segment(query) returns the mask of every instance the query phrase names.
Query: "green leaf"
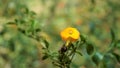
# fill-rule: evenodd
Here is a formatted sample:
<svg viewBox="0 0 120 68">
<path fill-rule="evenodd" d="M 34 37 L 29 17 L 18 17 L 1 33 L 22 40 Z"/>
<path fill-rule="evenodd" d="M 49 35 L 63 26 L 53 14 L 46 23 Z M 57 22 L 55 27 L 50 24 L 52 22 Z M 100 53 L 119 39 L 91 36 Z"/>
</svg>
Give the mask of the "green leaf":
<svg viewBox="0 0 120 68">
<path fill-rule="evenodd" d="M 45 4 L 47 0 L 41 0 L 42 4 Z"/>
<path fill-rule="evenodd" d="M 112 43 L 115 39 L 115 34 L 113 29 L 111 29 L 111 33 Z"/>
<path fill-rule="evenodd" d="M 117 53 L 112 53 L 115 57 L 120 64 L 120 55 L 116 54 Z"/>
<path fill-rule="evenodd" d="M 94 46 L 92 44 L 88 43 L 86 47 L 87 54 L 90 55 L 94 53 Z"/>
<path fill-rule="evenodd" d="M 21 33 L 25 34 L 25 30 L 18 28 L 18 29 Z"/>
<path fill-rule="evenodd" d="M 117 40 L 116 45 L 116 47 L 120 48 L 120 40 Z"/>
<path fill-rule="evenodd" d="M 10 39 L 9 43 L 9 47 L 11 51 L 14 51 L 15 49 L 15 45 L 12 39 L 11 41 Z"/>
<path fill-rule="evenodd" d="M 16 24 L 15 22 L 8 22 L 5 24 L 9 24 L 9 25 L 13 24 L 17 25 Z"/>
<path fill-rule="evenodd" d="M 49 56 L 48 55 L 44 55 L 42 58 L 42 60 L 44 60 L 48 58 Z"/>
<path fill-rule="evenodd" d="M 98 65 L 100 61 L 98 56 L 96 55 L 95 54 L 92 58 L 92 61 L 97 65 Z"/>
<path fill-rule="evenodd" d="M 30 15 L 32 16 L 36 15 L 36 13 L 32 11 L 30 11 Z"/>
<path fill-rule="evenodd" d="M 116 64 L 115 58 L 114 57 L 112 53 L 106 53 L 103 58 L 102 61 L 102 63 L 104 63 L 103 67 L 99 67 L 102 68 L 114 68 Z"/>
<path fill-rule="evenodd" d="M 26 7 L 22 8 L 25 10 L 21 12 L 25 13 L 23 14 L 28 14 L 29 13 L 29 9 Z"/>
<path fill-rule="evenodd" d="M 41 38 L 41 44 L 43 47 L 43 49 L 49 48 L 49 42 L 48 44 L 47 40 Z"/>
<path fill-rule="evenodd" d="M 55 58 L 56 56 L 57 58 L 58 54 L 57 52 L 53 52 L 52 54 Z"/>
<path fill-rule="evenodd" d="M 47 49 L 49 46 L 49 42 L 48 44 L 47 40 L 44 40 L 44 42 Z"/>
<path fill-rule="evenodd" d="M 112 51 L 114 48 L 119 47 L 120 40 L 116 40 L 118 41 L 115 41 L 110 44 L 109 51 Z"/>
<path fill-rule="evenodd" d="M 120 43 L 120 40 L 118 40 L 117 43 Z"/>
<path fill-rule="evenodd" d="M 93 62 L 97 65 L 99 65 L 99 64 L 103 58 L 103 55 L 98 52 L 97 52 L 91 57 L 93 58 L 91 58 Z"/>
<path fill-rule="evenodd" d="M 41 30 L 42 29 L 38 28 L 34 30 L 37 32 L 40 32 Z"/>
<path fill-rule="evenodd" d="M 83 56 L 81 52 L 77 51 L 76 52 L 76 53 L 82 56 Z"/>
<path fill-rule="evenodd" d="M 95 4 L 95 0 L 91 0 L 91 3 L 94 4 Z"/>
<path fill-rule="evenodd" d="M 80 34 L 81 41 L 86 42 L 86 36 L 82 34 L 81 36 Z"/>
<path fill-rule="evenodd" d="M 0 35 L 4 35 L 6 32 L 6 30 L 4 26 L 2 25 L 0 25 Z"/>
<path fill-rule="evenodd" d="M 16 22 L 14 23 L 18 23 L 18 19 L 13 20 Z"/>
</svg>

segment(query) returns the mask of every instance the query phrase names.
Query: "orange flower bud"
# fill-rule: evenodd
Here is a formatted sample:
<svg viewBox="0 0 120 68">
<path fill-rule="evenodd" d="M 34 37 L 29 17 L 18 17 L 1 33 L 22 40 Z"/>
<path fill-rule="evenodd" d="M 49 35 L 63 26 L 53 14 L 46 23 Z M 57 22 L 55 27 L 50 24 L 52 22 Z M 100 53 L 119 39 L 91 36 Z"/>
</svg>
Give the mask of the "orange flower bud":
<svg viewBox="0 0 120 68">
<path fill-rule="evenodd" d="M 60 34 L 62 39 L 65 41 L 71 41 L 69 42 L 77 41 L 79 39 L 80 35 L 79 31 L 75 28 L 69 27 L 67 28 L 62 31 L 61 32 Z"/>
</svg>

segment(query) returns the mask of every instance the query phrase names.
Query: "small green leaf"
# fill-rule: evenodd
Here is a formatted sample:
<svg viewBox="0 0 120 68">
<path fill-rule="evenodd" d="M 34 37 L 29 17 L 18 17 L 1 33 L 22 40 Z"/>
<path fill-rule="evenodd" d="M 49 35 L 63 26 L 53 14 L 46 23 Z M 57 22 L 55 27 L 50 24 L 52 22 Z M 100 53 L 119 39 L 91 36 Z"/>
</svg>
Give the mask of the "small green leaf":
<svg viewBox="0 0 120 68">
<path fill-rule="evenodd" d="M 1 57 L 6 60 L 9 60 L 9 58 L 7 54 L 1 54 Z"/>
<path fill-rule="evenodd" d="M 43 38 L 41 38 L 40 43 L 41 41 L 41 46 L 42 44 L 43 48 L 47 49 L 45 48 L 49 48 L 49 45 L 48 41 Z M 39 39 L 38 38 L 38 40 L 39 40 Z"/>
<path fill-rule="evenodd" d="M 42 58 L 42 60 L 44 60 L 48 58 L 49 56 L 48 55 L 44 55 Z"/>
<path fill-rule="evenodd" d="M 42 4 L 45 4 L 47 0 L 41 0 Z"/>
<path fill-rule="evenodd" d="M 95 4 L 95 0 L 91 0 L 91 3 L 94 4 Z"/>
<path fill-rule="evenodd" d="M 22 8 L 24 9 L 23 13 L 28 14 L 29 13 L 29 9 L 26 7 Z"/>
<path fill-rule="evenodd" d="M 91 58 L 93 62 L 97 65 L 99 65 L 99 64 L 103 58 L 103 55 L 98 52 L 97 52 L 91 57 L 93 58 Z"/>
<path fill-rule="evenodd" d="M 86 36 L 82 34 L 81 36 L 80 34 L 81 41 L 86 42 Z"/>
<path fill-rule="evenodd" d="M 117 43 L 120 43 L 120 40 L 118 40 Z"/>
<path fill-rule="evenodd" d="M 44 40 L 44 42 L 47 49 L 49 46 L 49 42 L 48 44 L 47 40 Z"/>
<path fill-rule="evenodd" d="M 116 45 L 116 47 L 120 48 L 120 40 L 117 40 Z"/>
<path fill-rule="evenodd" d="M 11 51 L 14 51 L 15 49 L 15 45 L 12 39 L 11 41 L 10 39 L 9 43 L 9 47 Z"/>
<path fill-rule="evenodd" d="M 96 55 L 95 54 L 92 58 L 92 61 L 97 65 L 98 65 L 100 61 L 98 56 Z"/>
<path fill-rule="evenodd" d="M 86 47 L 87 54 L 89 55 L 93 54 L 94 50 L 94 46 L 92 44 L 88 43 Z"/>
<path fill-rule="evenodd" d="M 17 24 L 14 22 L 9 22 L 6 24 Z"/>
<path fill-rule="evenodd" d="M 18 28 L 18 32 L 19 31 L 24 34 L 25 34 L 25 30 Z"/>
<path fill-rule="evenodd" d="M 1 25 L 0 26 L 0 35 L 4 35 L 6 31 L 5 27 Z"/>
<path fill-rule="evenodd" d="M 106 53 L 103 58 L 102 61 L 103 64 L 104 62 L 104 68 L 115 68 L 113 67 L 117 64 L 116 63 L 115 59 L 112 53 Z M 101 68 L 103 68 L 102 66 Z"/>
<path fill-rule="evenodd" d="M 76 53 L 82 56 L 82 53 L 78 51 L 76 51 Z"/>
<path fill-rule="evenodd" d="M 58 53 L 54 52 L 52 54 L 53 57 L 57 57 L 58 55 Z"/>
<path fill-rule="evenodd" d="M 42 29 L 38 28 L 34 30 L 37 32 L 40 32 L 41 30 Z"/>
<path fill-rule="evenodd" d="M 116 54 L 117 53 L 112 53 L 115 57 L 120 64 L 120 55 Z"/>
<path fill-rule="evenodd" d="M 31 16 L 37 15 L 36 14 L 36 13 L 32 11 L 30 11 Z"/>
<path fill-rule="evenodd" d="M 112 43 L 115 39 L 115 34 L 112 28 L 111 31 L 111 33 Z"/>
<path fill-rule="evenodd" d="M 18 19 L 13 20 L 17 23 L 18 21 Z"/>
</svg>

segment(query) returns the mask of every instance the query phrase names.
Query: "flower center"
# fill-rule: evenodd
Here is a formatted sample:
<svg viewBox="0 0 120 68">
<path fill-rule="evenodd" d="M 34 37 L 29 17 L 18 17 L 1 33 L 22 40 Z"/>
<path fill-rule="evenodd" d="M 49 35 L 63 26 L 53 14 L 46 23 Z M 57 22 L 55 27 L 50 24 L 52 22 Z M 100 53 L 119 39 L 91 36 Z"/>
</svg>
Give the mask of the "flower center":
<svg viewBox="0 0 120 68">
<path fill-rule="evenodd" d="M 69 30 L 69 34 L 72 35 L 73 33 L 73 31 L 71 30 Z"/>
</svg>

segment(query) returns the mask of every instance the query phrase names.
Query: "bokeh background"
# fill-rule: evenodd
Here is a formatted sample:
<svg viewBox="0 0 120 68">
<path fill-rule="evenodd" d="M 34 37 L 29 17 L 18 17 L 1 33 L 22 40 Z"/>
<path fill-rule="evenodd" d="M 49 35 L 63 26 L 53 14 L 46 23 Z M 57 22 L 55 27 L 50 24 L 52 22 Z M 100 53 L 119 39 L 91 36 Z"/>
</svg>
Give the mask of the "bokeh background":
<svg viewBox="0 0 120 68">
<path fill-rule="evenodd" d="M 70 26 L 77 28 L 80 32 L 81 34 L 85 34 L 91 42 L 95 44 L 95 46 L 100 53 L 104 53 L 108 47 L 111 41 L 111 35 L 110 31 L 111 27 L 114 30 L 116 38 L 120 40 L 120 4 L 119 0 L 0 0 L 0 68 L 55 68 L 57 67 L 53 66 L 50 59 L 45 60 L 41 60 L 42 54 L 42 48 L 41 44 L 44 44 L 26 36 L 18 31 L 17 28 L 19 27 L 23 29 L 27 30 L 31 21 L 33 21 L 36 23 L 35 28 L 39 28 L 42 30 L 37 34 L 43 37 L 49 42 L 50 48 L 53 51 L 58 51 L 62 45 L 63 43 L 59 33 L 63 29 Z M 86 58 L 88 57 L 76 55 L 79 58 L 74 58 L 72 66 L 72 68 L 94 68 L 94 65 L 87 59 Z M 16 24 L 7 24 L 5 23 L 11 22 L 15 22 L 15 18 L 16 19 L 21 22 L 27 23 L 19 26 L 14 25 Z M 120 44 L 118 44 L 118 48 L 114 51 L 120 55 Z M 120 64 L 116 63 L 113 67 L 115 68 L 119 68 Z"/>
</svg>

